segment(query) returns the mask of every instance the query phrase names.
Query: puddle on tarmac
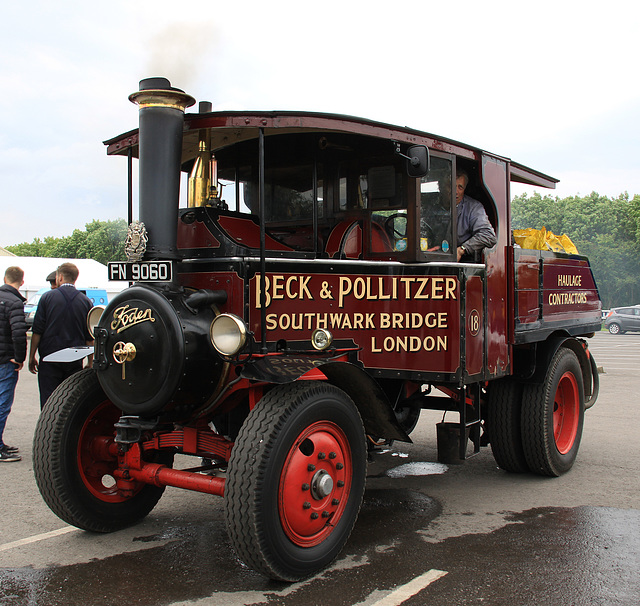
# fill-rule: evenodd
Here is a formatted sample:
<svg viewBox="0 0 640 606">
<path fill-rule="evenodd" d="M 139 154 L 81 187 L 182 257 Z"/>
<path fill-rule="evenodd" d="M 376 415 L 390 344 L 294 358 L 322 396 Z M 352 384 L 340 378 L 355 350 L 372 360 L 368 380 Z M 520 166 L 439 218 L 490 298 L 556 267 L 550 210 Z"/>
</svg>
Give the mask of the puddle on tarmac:
<svg viewBox="0 0 640 606">
<path fill-rule="evenodd" d="M 270 581 L 250 570 L 237 560 L 230 546 L 223 519 L 218 519 L 205 524 L 189 526 L 176 524 L 150 536 L 139 536 L 132 539 L 141 549 L 79 564 L 34 570 L 30 568 L 0 569 L 0 605 L 5 606 L 87 606 L 122 606 L 123 602 L 134 603 L 139 606 L 162 606 L 178 602 L 189 602 L 223 594 L 225 600 L 206 603 L 242 604 L 265 603 L 271 600 L 268 596 L 281 596 L 292 590 L 292 585 Z M 440 514 L 440 507 L 434 500 L 416 491 L 405 489 L 372 489 L 366 491 L 359 517 L 351 536 L 339 559 L 329 571 L 308 582 L 318 590 L 325 579 L 353 575 L 353 568 L 365 566 L 381 551 L 377 547 L 399 543 L 419 545 L 421 541 L 417 532 Z M 359 602 L 361 588 L 354 586 L 346 590 L 341 589 L 346 604 Z M 71 546 L 80 534 L 73 533 L 63 539 Z M 168 543 L 147 547 L 154 541 L 168 539 Z M 233 602 L 230 595 L 245 596 Z M 255 599 L 245 601 L 251 594 Z M 259 596 L 267 596 L 261 603 Z M 118 539 L 114 536 L 114 547 Z"/>
<path fill-rule="evenodd" d="M 42 569 L 0 569 L 0 605 L 5 606 L 120 606 L 125 602 L 142 606 L 165 606 L 176 603 L 219 604 L 230 606 L 265 604 L 348 606 L 366 601 L 373 591 L 394 589 L 432 568 L 447 571 L 447 575 L 421 594 L 418 602 L 436 606 L 483 604 L 506 604 L 554 606 L 558 604 L 636 606 L 640 601 L 640 511 L 598 507 L 540 508 L 518 513 L 503 512 L 506 525 L 489 533 L 454 536 L 432 544 L 422 539 L 421 532 L 442 513 L 439 503 L 414 489 L 367 489 L 358 522 L 339 560 L 331 569 L 306 582 L 291 585 L 269 581 L 248 569 L 234 558 L 221 518 L 201 525 L 183 526 L 173 524 L 158 536 L 173 537 L 168 543 L 147 548 L 142 537 L 137 540 L 142 549 L 80 564 Z M 79 534 L 73 533 L 57 539 L 72 547 Z M 45 548 L 55 551 L 55 542 Z"/>
<path fill-rule="evenodd" d="M 402 478 L 410 476 L 421 476 L 443 474 L 448 470 L 447 464 L 428 462 L 412 462 L 395 467 L 387 470 L 386 475 L 392 478 Z"/>
</svg>

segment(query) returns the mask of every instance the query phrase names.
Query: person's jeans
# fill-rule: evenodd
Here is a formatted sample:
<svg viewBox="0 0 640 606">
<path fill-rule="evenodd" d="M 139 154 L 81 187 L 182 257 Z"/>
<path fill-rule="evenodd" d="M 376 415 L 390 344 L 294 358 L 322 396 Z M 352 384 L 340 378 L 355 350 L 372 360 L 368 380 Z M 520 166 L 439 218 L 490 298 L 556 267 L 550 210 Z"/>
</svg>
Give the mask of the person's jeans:
<svg viewBox="0 0 640 606">
<path fill-rule="evenodd" d="M 12 362 L 8 362 L 0 365 L 0 448 L 4 448 L 4 443 L 2 440 L 3 433 L 6 425 L 7 418 L 11 410 L 14 399 L 15 388 L 17 383 L 19 374 L 16 370 L 16 365 Z"/>
</svg>

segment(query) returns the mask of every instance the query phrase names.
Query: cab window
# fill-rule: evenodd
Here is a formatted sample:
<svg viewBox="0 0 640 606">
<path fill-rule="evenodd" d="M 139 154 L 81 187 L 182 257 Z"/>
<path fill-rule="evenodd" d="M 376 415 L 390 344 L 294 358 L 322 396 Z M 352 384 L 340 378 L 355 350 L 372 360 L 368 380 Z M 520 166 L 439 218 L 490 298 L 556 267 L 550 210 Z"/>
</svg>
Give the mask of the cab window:
<svg viewBox="0 0 640 606">
<path fill-rule="evenodd" d="M 420 250 L 426 253 L 432 252 L 447 253 L 454 249 L 453 240 L 452 210 L 453 202 L 453 182 L 452 163 L 450 159 L 437 157 L 432 155 L 430 171 L 427 176 L 423 177 L 420 184 L 420 220 L 419 224 Z"/>
</svg>

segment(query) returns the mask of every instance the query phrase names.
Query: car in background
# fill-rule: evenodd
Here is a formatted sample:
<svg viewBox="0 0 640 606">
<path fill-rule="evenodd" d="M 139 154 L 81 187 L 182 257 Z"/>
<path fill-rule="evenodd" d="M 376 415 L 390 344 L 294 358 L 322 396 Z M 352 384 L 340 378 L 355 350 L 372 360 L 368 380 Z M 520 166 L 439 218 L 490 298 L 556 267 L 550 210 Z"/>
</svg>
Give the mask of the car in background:
<svg viewBox="0 0 640 606">
<path fill-rule="evenodd" d="M 612 334 L 622 334 L 626 332 L 640 332 L 640 305 L 624 307 L 611 308 L 605 318 L 604 323 L 605 328 Z"/>
<path fill-rule="evenodd" d="M 32 327 L 37 309 L 38 303 L 43 294 L 49 291 L 51 287 L 45 287 L 40 289 L 26 301 L 24 307 L 25 315 L 25 319 L 28 329 Z M 106 290 L 102 289 L 78 289 L 89 298 L 94 306 L 101 305 L 106 306 L 108 302 L 108 296 Z"/>
<path fill-rule="evenodd" d="M 24 305 L 25 319 L 27 325 L 29 329 L 32 327 L 36 312 L 38 303 L 40 299 L 44 293 L 49 291 L 51 287 L 44 287 L 40 289 L 26 301 Z"/>
</svg>

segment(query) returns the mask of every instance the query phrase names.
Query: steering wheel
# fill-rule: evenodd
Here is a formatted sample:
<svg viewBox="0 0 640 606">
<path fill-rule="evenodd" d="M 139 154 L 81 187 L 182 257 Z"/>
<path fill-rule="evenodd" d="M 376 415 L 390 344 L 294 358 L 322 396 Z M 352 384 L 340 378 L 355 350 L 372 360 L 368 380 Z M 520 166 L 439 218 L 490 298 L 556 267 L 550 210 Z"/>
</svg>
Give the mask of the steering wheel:
<svg viewBox="0 0 640 606">
<path fill-rule="evenodd" d="M 384 228 L 386 232 L 392 236 L 395 240 L 404 239 L 406 236 L 406 223 L 407 215 L 402 213 L 394 213 L 386 218 L 384 222 Z M 405 219 L 405 223 L 404 225 L 405 229 L 404 233 L 397 230 L 395 226 L 395 219 L 401 217 Z"/>
</svg>

